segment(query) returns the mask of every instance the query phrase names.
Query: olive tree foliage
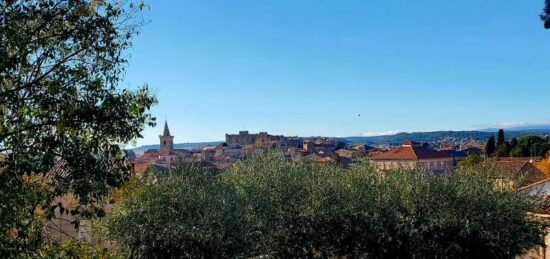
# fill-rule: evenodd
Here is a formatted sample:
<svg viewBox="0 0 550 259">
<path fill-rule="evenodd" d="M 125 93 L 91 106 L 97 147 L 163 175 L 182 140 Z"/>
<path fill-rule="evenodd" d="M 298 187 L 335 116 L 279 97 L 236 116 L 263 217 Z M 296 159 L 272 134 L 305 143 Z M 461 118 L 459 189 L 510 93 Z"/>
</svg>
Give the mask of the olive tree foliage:
<svg viewBox="0 0 550 259">
<path fill-rule="evenodd" d="M 46 218 L 51 212 L 50 204 L 53 198 L 68 192 L 74 193 L 82 205 L 74 213 L 90 216 L 101 214 L 101 210 L 83 210 L 107 193 L 110 188 L 120 186 L 129 175 L 119 144 L 128 142 L 138 137 L 146 125 L 154 126 L 155 120 L 149 113 L 150 108 L 156 101 L 145 85 L 134 90 L 118 89 L 127 61 L 132 36 L 136 35 L 143 20 L 138 14 L 142 6 L 124 2 L 93 0 L 3 0 L 0 4 L 0 252 L 4 256 L 34 248 L 40 243 L 36 218 L 42 213 Z"/>
<path fill-rule="evenodd" d="M 527 211 L 534 211 L 539 199 L 508 189 L 496 188 L 493 178 L 483 172 L 466 170 L 442 177 L 429 176 L 419 171 L 400 170 L 377 172 L 368 161 L 358 161 L 349 169 L 300 161 L 288 161 L 280 154 L 270 154 L 237 163 L 226 172 L 216 175 L 197 167 L 181 167 L 144 188 L 142 192 L 118 205 L 108 219 L 108 229 L 111 237 L 133 258 L 214 258 L 267 256 L 277 258 L 337 257 L 366 258 L 512 258 L 535 246 L 543 244 L 545 223 L 526 217 Z"/>
</svg>

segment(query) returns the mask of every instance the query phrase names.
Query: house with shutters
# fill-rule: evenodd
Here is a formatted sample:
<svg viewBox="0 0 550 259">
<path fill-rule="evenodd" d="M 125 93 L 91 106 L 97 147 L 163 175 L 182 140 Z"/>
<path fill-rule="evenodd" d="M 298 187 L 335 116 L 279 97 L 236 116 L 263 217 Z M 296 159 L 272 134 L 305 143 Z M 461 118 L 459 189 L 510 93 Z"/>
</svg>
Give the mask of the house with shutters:
<svg viewBox="0 0 550 259">
<path fill-rule="evenodd" d="M 422 144 L 408 140 L 404 142 L 401 146 L 391 149 L 385 152 L 377 153 L 371 155 L 370 158 L 378 170 L 388 170 L 402 168 L 412 169 L 419 168 L 428 172 L 439 173 L 449 171 L 453 169 L 454 160 L 452 156 L 445 153 L 434 150 Z"/>
</svg>

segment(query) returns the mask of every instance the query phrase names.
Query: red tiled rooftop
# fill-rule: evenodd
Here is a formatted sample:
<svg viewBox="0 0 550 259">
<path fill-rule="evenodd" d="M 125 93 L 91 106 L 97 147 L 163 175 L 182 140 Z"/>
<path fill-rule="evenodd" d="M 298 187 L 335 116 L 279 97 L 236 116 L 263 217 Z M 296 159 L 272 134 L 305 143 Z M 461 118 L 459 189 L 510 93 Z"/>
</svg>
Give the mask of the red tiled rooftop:
<svg viewBox="0 0 550 259">
<path fill-rule="evenodd" d="M 150 164 L 148 163 L 136 163 L 138 164 L 133 164 L 133 173 L 136 174 L 142 174 L 148 170 Z"/>
<path fill-rule="evenodd" d="M 371 159 L 376 160 L 409 160 L 428 159 L 449 158 L 453 158 L 445 153 L 436 151 L 426 147 L 410 145 L 405 144 L 405 145 L 390 150 L 386 152 L 378 153 L 371 156 Z"/>
<path fill-rule="evenodd" d="M 537 182 L 542 181 L 549 178 L 545 174 L 533 165 L 532 163 L 523 161 L 512 161 L 514 160 L 507 161 L 498 160 L 494 161 L 489 161 L 484 163 L 492 169 L 492 171 L 496 176 L 505 178 L 516 179 L 521 178 L 523 186 L 532 184 Z"/>
</svg>

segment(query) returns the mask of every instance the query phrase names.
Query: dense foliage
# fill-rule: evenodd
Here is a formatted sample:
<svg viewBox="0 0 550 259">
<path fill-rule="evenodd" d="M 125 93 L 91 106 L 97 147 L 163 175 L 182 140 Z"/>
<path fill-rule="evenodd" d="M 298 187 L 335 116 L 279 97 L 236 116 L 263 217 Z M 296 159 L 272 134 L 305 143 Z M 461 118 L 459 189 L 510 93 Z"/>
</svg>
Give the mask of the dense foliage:
<svg viewBox="0 0 550 259">
<path fill-rule="evenodd" d="M 360 161 L 348 169 L 299 161 L 287 161 L 276 153 L 235 164 L 229 171 L 221 174 L 210 173 L 198 167 L 181 167 L 148 186 L 139 194 L 128 199 L 113 212 L 108 224 L 111 237 L 133 257 L 250 257 L 264 255 L 283 257 L 343 256 L 377 258 L 511 258 L 534 246 L 542 244 L 545 224 L 526 217 L 526 212 L 534 209 L 537 199 L 511 190 L 495 188 L 494 181 L 486 175 L 475 171 L 463 171 L 444 177 L 431 177 L 421 172 L 400 170 L 378 173 L 368 162 Z"/>
<path fill-rule="evenodd" d="M 111 187 L 120 186 L 128 176 L 123 154 L 118 144 L 127 142 L 139 136 L 145 124 L 154 125 L 154 120 L 148 112 L 155 100 L 145 86 L 134 91 L 118 89 L 118 85 L 121 80 L 131 39 L 136 33 L 141 21 L 136 15 L 139 7 L 113 1 L 71 0 L 33 0 L 11 1 L 0 1 L 0 223 L 0 257 L 33 256 L 41 243 L 41 221 L 51 215 L 51 202 L 54 197 L 70 192 L 76 196 L 82 205 L 69 212 L 89 216 L 100 215 L 102 210 L 88 206 L 106 194 Z"/>
<path fill-rule="evenodd" d="M 545 155 L 550 149 L 550 140 L 549 136 L 543 137 L 536 135 L 528 135 L 519 137 L 515 137 L 508 141 L 505 140 L 504 132 L 502 129 L 498 131 L 498 139 L 496 143 L 494 137 L 492 136 L 488 138 L 485 148 L 485 154 L 489 156 L 504 157 L 540 157 Z"/>
</svg>

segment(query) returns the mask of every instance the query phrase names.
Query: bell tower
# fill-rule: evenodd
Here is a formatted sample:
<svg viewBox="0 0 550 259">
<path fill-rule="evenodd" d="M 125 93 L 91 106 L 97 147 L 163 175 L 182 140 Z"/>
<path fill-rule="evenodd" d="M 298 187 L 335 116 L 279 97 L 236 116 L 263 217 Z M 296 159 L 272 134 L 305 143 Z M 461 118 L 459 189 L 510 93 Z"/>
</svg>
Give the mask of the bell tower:
<svg viewBox="0 0 550 259">
<path fill-rule="evenodd" d="M 160 147 L 159 151 L 161 151 L 165 150 L 169 151 L 173 149 L 173 142 L 174 136 L 171 136 L 170 133 L 167 122 L 166 120 L 165 122 L 163 135 L 159 135 L 160 143 Z"/>
</svg>

